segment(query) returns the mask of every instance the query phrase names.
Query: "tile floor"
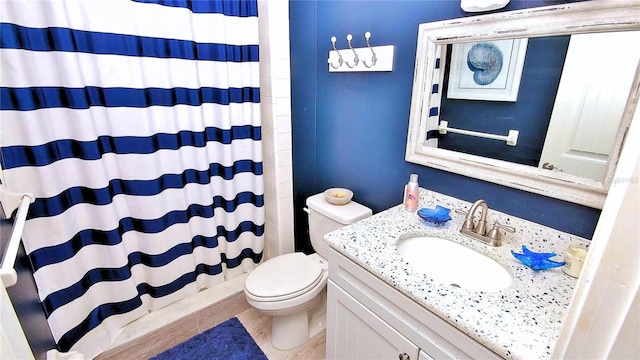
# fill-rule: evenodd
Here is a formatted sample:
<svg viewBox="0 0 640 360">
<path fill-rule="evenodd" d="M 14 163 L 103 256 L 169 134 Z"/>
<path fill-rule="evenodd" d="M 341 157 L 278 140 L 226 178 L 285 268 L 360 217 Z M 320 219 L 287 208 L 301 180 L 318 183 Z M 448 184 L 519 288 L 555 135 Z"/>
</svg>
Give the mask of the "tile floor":
<svg viewBox="0 0 640 360">
<path fill-rule="evenodd" d="M 255 309 L 251 308 L 237 315 L 237 317 L 251 335 L 262 350 L 270 360 L 322 360 L 326 358 L 325 340 L 326 338 L 324 332 L 305 344 L 295 349 L 286 351 L 280 350 L 273 347 L 270 342 L 271 336 L 271 317 L 258 312 Z"/>
</svg>

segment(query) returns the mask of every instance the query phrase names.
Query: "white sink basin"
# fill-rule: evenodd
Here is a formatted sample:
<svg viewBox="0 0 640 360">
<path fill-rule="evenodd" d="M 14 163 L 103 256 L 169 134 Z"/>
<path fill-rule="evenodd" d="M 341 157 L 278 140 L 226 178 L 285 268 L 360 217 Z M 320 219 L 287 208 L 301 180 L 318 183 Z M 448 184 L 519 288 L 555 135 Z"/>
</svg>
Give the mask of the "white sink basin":
<svg viewBox="0 0 640 360">
<path fill-rule="evenodd" d="M 465 246 L 442 238 L 425 236 L 417 236 L 399 240 L 396 246 L 403 260 L 416 270 L 448 286 L 453 286 L 476 291 L 496 291 L 508 287 L 512 281 L 512 277 L 508 270 L 494 260 Z"/>
</svg>

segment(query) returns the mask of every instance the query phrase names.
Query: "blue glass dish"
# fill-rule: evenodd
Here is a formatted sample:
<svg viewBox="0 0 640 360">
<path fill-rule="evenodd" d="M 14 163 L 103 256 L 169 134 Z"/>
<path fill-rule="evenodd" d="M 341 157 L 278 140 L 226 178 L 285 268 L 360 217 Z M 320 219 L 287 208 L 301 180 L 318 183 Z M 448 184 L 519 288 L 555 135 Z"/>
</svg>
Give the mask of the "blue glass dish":
<svg viewBox="0 0 640 360">
<path fill-rule="evenodd" d="M 420 217 L 425 220 L 428 225 L 435 226 L 440 226 L 452 219 L 449 215 L 450 209 L 437 205 L 435 209 L 422 208 L 417 212 Z"/>
<path fill-rule="evenodd" d="M 522 247 L 522 253 L 517 253 L 511 250 L 512 255 L 525 265 L 535 270 L 544 270 L 559 267 L 565 265 L 565 262 L 557 262 L 550 260 L 550 258 L 558 255 L 554 252 L 550 253 L 538 253 L 530 251 L 524 244 Z"/>
</svg>

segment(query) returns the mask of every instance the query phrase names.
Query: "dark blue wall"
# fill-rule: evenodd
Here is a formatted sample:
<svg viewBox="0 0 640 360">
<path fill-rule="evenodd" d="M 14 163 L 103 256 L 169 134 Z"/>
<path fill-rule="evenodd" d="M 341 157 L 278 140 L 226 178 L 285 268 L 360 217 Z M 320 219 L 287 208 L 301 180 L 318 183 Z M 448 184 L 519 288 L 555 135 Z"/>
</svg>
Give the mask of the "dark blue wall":
<svg viewBox="0 0 640 360">
<path fill-rule="evenodd" d="M 485 198 L 491 208 L 587 238 L 591 237 L 601 211 L 410 163 L 404 160 L 417 38 L 417 26 L 421 23 L 474 15 L 463 13 L 459 1 L 322 1 L 292 0 L 290 4 L 290 30 L 292 94 L 293 169 L 294 183 L 296 250 L 309 252 L 306 215 L 302 210 L 306 197 L 332 187 L 347 187 L 355 192 L 354 200 L 370 207 L 376 213 L 401 203 L 403 188 L 412 173 L 417 173 L 422 187 L 469 201 Z M 393 72 L 365 73 L 329 73 L 326 59 L 331 48 L 330 37 L 334 34 L 338 39 L 338 49 L 346 47 L 346 34 L 353 34 L 355 47 L 364 46 L 363 34 L 367 31 L 372 32 L 371 45 L 395 45 L 395 60 Z M 557 4 L 558 1 L 513 1 L 502 11 Z"/>
</svg>

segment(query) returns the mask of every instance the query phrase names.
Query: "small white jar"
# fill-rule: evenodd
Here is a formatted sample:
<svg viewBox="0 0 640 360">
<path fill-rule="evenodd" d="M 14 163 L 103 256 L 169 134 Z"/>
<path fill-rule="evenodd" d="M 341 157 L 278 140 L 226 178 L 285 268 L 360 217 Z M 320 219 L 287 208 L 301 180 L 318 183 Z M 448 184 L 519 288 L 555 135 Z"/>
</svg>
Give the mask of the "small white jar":
<svg viewBox="0 0 640 360">
<path fill-rule="evenodd" d="M 566 274 L 575 278 L 578 278 L 580 274 L 588 251 L 586 247 L 577 245 L 570 245 L 565 254 L 565 264 L 562 268 L 562 271 Z"/>
</svg>

